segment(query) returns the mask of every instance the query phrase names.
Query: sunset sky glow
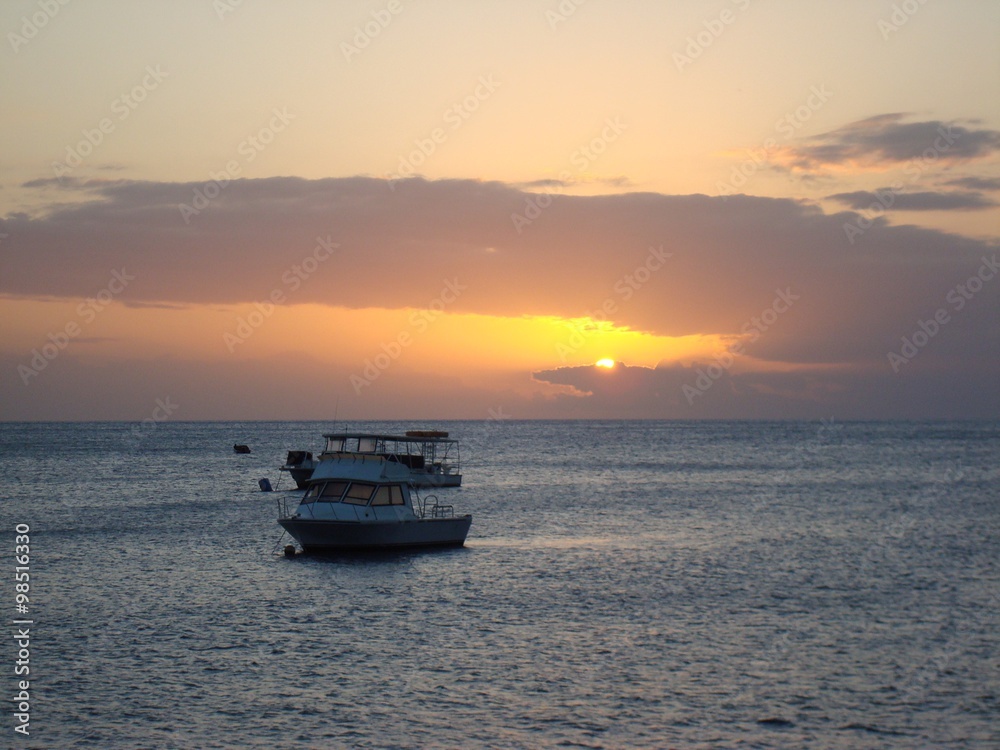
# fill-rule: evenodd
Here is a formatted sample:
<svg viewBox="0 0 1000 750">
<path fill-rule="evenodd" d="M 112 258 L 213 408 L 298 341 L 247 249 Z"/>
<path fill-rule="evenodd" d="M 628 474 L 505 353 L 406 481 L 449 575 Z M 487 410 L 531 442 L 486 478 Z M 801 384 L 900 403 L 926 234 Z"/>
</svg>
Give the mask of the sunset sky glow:
<svg viewBox="0 0 1000 750">
<path fill-rule="evenodd" d="M 0 420 L 143 419 L 167 396 L 179 405 L 176 419 L 333 419 L 419 419 L 558 418 L 968 418 L 1000 415 L 1000 4 L 978 0 L 885 2 L 513 0 L 354 1 L 15 2 L 0 7 L 4 38 L 0 162 Z"/>
</svg>

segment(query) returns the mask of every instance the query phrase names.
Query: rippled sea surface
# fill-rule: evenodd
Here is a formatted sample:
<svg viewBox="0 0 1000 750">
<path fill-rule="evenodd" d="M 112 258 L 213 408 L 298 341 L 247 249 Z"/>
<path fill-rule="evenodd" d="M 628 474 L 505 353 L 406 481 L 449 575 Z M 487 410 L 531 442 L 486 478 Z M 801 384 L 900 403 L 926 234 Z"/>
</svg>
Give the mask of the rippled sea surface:
<svg viewBox="0 0 1000 750">
<path fill-rule="evenodd" d="M 475 518 L 465 549 L 349 558 L 281 557 L 276 500 L 295 498 L 286 477 L 275 494 L 258 491 L 258 478 L 277 479 L 287 449 L 320 449 L 322 423 L 0 424 L 4 498 L 0 511 L 8 569 L 5 608 L 14 618 L 14 525 L 31 528 L 31 737 L 26 741 L 12 731 L 14 639 L 3 650 L 6 695 L 2 745 L 55 748 L 550 748 L 1000 748 L 998 653 L 1000 532 L 1000 423 L 512 422 L 352 423 L 351 429 L 443 428 L 462 440 L 464 487 L 437 492 Z M 251 445 L 251 455 L 233 454 L 237 442 Z"/>
</svg>

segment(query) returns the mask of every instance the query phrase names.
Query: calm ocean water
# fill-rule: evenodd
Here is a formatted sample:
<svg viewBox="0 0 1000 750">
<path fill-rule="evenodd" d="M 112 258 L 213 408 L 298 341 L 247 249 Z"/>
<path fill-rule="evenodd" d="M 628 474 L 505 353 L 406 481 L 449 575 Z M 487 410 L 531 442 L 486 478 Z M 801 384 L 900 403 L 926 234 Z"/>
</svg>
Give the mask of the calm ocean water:
<svg viewBox="0 0 1000 750">
<path fill-rule="evenodd" d="M 1000 603 L 1000 424 L 996 423 L 834 423 L 662 422 L 351 423 L 354 429 L 444 428 L 463 441 L 464 487 L 438 491 L 475 519 L 464 549 L 340 559 L 280 557 L 275 498 L 292 485 L 284 478 L 277 494 L 258 491 L 260 476 L 275 482 L 287 449 L 320 449 L 323 423 L 165 423 L 141 429 L 125 423 L 0 425 L 4 496 L 0 512 L 8 570 L 5 608 L 14 631 L 14 524 L 31 525 L 31 721 L 28 741 L 13 732 L 13 633 L 6 639 L 4 746 L 58 748 L 550 748 L 1000 748 L 1000 683 L 997 646 Z M 236 441 L 252 446 L 250 456 L 231 452 Z"/>
</svg>

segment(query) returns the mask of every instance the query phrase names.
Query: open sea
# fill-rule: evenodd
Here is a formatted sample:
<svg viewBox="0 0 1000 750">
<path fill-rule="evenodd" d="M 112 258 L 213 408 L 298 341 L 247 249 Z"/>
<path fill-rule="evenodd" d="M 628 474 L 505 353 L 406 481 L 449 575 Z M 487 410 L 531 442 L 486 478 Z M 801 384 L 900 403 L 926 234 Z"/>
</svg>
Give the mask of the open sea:
<svg viewBox="0 0 1000 750">
<path fill-rule="evenodd" d="M 819 422 L 533 421 L 337 424 L 359 430 L 445 429 L 462 441 L 463 487 L 434 492 L 474 518 L 465 548 L 341 558 L 282 557 L 276 500 L 294 495 L 286 476 L 273 494 L 258 491 L 261 476 L 276 484 L 287 449 L 319 450 L 331 425 L 317 422 L 0 424 L 4 612 L 2 748 L 1000 748 L 1000 570 L 1000 422 Z M 15 612 L 15 525 L 29 525 L 31 574 L 26 614 Z M 30 675 L 15 678 L 17 618 L 30 618 Z M 29 679 L 29 736 L 16 733 L 17 679 Z M 251 455 L 234 455 L 233 443 L 250 444 Z"/>
</svg>

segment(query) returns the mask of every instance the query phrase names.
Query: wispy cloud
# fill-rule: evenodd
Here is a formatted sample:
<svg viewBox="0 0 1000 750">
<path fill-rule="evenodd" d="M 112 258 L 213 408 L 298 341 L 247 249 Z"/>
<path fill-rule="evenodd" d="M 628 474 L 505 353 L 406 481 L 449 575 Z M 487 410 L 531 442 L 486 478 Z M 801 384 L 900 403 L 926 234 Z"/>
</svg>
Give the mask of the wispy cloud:
<svg viewBox="0 0 1000 750">
<path fill-rule="evenodd" d="M 926 158 L 933 158 L 943 163 L 955 163 L 986 157 L 1000 152 L 1000 131 L 974 127 L 972 123 L 961 124 L 957 121 L 930 120 L 906 123 L 907 113 L 887 113 L 851 123 L 832 131 L 806 138 L 779 150 L 771 159 L 775 164 L 791 170 L 806 173 L 821 173 L 829 171 L 883 169 Z"/>
<path fill-rule="evenodd" d="M 562 179 L 556 178 L 544 178 L 523 182 L 511 183 L 511 187 L 530 191 L 550 189 L 565 189 L 585 185 L 595 185 L 613 188 L 627 188 L 633 186 L 633 182 L 627 176 L 617 176 L 613 177 L 582 177 Z"/>
<path fill-rule="evenodd" d="M 952 186 L 977 191 L 1000 191 L 1000 178 L 964 177 L 946 181 L 943 185 Z"/>
<path fill-rule="evenodd" d="M 994 207 L 999 204 L 980 193 L 972 191 L 899 193 L 894 195 L 891 204 L 887 206 L 885 201 L 881 201 L 879 192 L 863 191 L 855 191 L 835 194 L 826 197 L 856 210 L 863 211 L 874 205 L 882 205 L 886 210 L 907 211 L 959 211 L 980 210 Z M 890 188 L 882 188 L 885 193 L 889 192 Z"/>
<path fill-rule="evenodd" d="M 121 179 L 81 178 L 69 176 L 58 178 L 39 178 L 22 183 L 21 187 L 33 189 L 45 189 L 50 188 L 65 191 L 80 191 L 99 192 L 113 185 L 129 183 L 129 181 Z"/>
</svg>

